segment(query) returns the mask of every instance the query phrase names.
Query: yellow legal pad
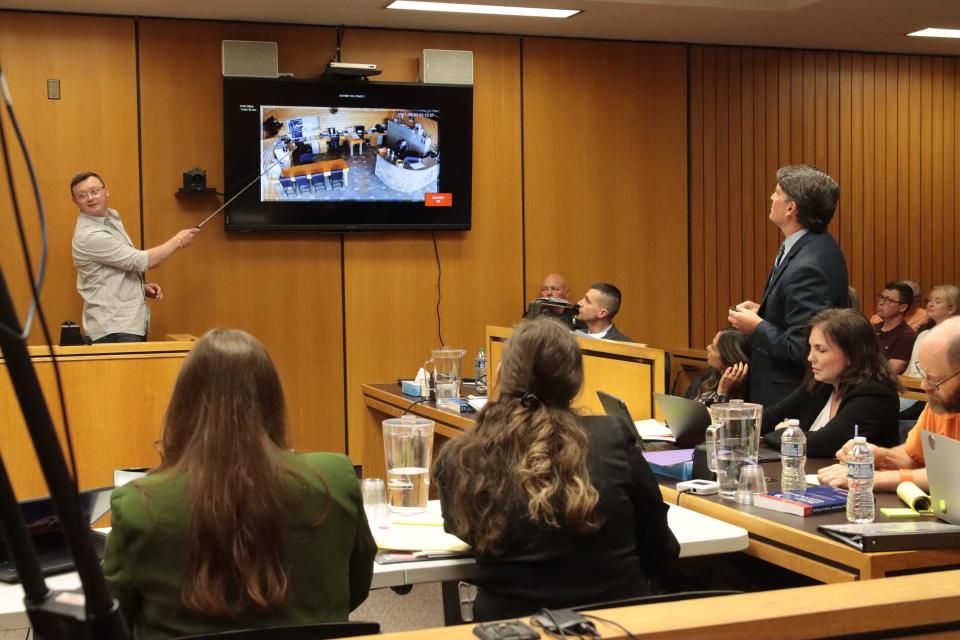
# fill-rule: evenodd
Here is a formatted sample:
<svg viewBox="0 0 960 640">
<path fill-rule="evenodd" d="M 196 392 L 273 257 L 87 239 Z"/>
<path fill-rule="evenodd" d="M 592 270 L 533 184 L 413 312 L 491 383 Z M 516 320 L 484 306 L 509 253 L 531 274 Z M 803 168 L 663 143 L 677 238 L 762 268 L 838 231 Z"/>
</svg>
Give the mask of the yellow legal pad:
<svg viewBox="0 0 960 640">
<path fill-rule="evenodd" d="M 463 552 L 470 550 L 470 546 L 458 538 L 445 532 L 442 526 L 442 520 L 435 523 L 431 517 L 425 515 L 422 519 L 405 519 L 402 523 L 394 522 L 387 527 L 373 526 L 371 530 L 379 549 L 399 551 L 430 551 Z"/>
</svg>

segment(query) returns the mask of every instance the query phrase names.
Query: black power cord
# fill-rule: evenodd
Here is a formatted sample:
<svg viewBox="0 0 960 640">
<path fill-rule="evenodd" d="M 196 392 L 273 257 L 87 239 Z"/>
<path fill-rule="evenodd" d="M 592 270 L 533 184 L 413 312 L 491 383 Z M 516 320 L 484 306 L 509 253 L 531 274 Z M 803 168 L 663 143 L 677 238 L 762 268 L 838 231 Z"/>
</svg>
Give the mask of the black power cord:
<svg viewBox="0 0 960 640">
<path fill-rule="evenodd" d="M 40 225 L 42 251 L 39 268 L 40 278 L 35 277 L 28 243 L 26 237 L 12 173 L 10 157 L 3 128 L 0 125 L 0 145 L 15 218 L 17 223 L 18 233 L 33 299 L 30 307 L 35 309 L 44 338 L 49 348 L 49 355 L 54 372 L 60 410 L 70 461 L 75 498 L 74 503 L 74 517 L 79 519 L 81 515 L 79 492 L 78 472 L 72 434 L 66 408 L 66 403 L 60 369 L 53 347 L 53 343 L 40 298 L 47 259 L 47 230 L 45 214 L 37 183 L 36 176 L 27 147 L 14 112 L 12 100 L 0 65 L 0 89 L 12 127 L 16 135 L 33 186 Z M 29 331 L 29 324 L 22 334 L 9 326 L 2 329 L 25 340 Z M 27 323 L 33 322 L 28 314 Z"/>
<path fill-rule="evenodd" d="M 440 312 L 442 296 L 441 283 L 442 271 L 437 238 L 435 230 L 432 235 L 435 256 L 437 269 L 437 281 L 436 285 L 437 291 L 437 302 L 436 306 L 437 326 L 438 336 L 441 348 L 446 346 L 442 335 L 441 313 Z"/>
</svg>

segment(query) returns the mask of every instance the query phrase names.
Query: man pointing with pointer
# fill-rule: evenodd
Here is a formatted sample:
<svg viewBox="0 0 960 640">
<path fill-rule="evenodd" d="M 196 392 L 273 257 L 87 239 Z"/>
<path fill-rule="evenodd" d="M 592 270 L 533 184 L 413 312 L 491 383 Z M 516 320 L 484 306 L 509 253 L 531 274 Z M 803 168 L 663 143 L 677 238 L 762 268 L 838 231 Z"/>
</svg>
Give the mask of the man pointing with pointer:
<svg viewBox="0 0 960 640">
<path fill-rule="evenodd" d="M 72 243 L 73 262 L 77 270 L 77 289 L 84 301 L 83 314 L 84 332 L 96 343 L 138 342 L 146 339 L 150 317 L 144 298 L 162 300 L 163 292 L 157 283 L 144 282 L 143 275 L 148 269 L 160 266 L 176 252 L 191 245 L 200 228 L 184 229 L 162 244 L 145 250 L 137 250 L 128 236 L 117 212 L 108 207 L 109 192 L 100 176 L 92 172 L 84 172 L 73 178 L 70 185 L 73 202 L 80 208 Z"/>
</svg>

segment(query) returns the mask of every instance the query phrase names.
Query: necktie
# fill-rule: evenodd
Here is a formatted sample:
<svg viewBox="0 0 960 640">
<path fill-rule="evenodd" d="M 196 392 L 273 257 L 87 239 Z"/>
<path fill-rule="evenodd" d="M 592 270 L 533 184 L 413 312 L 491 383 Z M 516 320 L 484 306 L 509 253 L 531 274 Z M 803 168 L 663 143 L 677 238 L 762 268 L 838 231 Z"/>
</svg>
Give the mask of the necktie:
<svg viewBox="0 0 960 640">
<path fill-rule="evenodd" d="M 781 264 L 785 251 L 785 245 L 781 243 L 775 262 L 774 271 L 778 270 Z"/>
</svg>

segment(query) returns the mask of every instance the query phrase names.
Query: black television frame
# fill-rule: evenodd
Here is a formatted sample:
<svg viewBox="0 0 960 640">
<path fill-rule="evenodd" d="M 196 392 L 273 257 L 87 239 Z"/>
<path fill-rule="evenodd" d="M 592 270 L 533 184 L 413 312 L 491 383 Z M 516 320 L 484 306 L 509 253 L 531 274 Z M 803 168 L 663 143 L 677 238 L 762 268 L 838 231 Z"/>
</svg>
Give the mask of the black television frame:
<svg viewBox="0 0 960 640">
<path fill-rule="evenodd" d="M 262 136 L 261 106 L 409 109 L 438 110 L 440 120 L 439 136 L 441 164 L 438 192 L 452 194 L 452 206 L 426 206 L 423 202 L 403 201 L 261 201 L 259 180 L 227 206 L 224 217 L 225 230 L 229 232 L 302 232 L 306 231 L 337 232 L 405 230 L 470 230 L 472 220 L 472 197 L 473 87 L 468 85 L 248 78 L 224 77 L 223 89 L 224 165 L 225 199 L 230 200 L 262 171 L 260 155 Z"/>
</svg>

